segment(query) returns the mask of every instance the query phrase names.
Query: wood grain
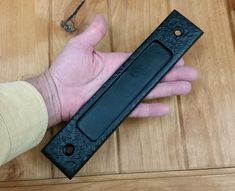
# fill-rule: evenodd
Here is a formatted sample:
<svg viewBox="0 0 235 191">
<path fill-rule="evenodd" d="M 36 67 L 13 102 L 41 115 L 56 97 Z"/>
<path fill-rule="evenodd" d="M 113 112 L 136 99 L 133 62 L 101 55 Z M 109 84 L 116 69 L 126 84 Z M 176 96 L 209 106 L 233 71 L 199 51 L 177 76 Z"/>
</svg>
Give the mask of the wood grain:
<svg viewBox="0 0 235 191">
<path fill-rule="evenodd" d="M 0 82 L 6 82 L 24 79 L 30 76 L 36 75 L 46 70 L 49 66 L 48 55 L 48 20 L 50 11 L 49 8 L 49 1 L 41 0 L 18 0 L 13 2 L 8 0 L 0 0 L 0 34 L 1 38 L 0 43 Z M 40 151 L 43 144 L 50 139 L 50 131 L 39 146 L 34 149 L 29 151 L 10 162 L 0 168 L 0 180 L 15 180 L 41 178 L 47 178 L 51 177 L 51 164 L 41 155 Z"/>
<path fill-rule="evenodd" d="M 228 16 L 229 18 L 232 31 L 232 35 L 234 43 L 235 45 L 235 0 L 229 0 L 227 8 L 228 8 L 228 12 L 229 14 Z"/>
<path fill-rule="evenodd" d="M 71 34 L 66 32 L 62 29 L 60 25 L 61 21 L 68 17 L 69 13 L 73 8 L 77 6 L 78 1 L 56 0 L 52 0 L 52 20 L 51 46 L 51 56 L 52 60 L 57 56 L 69 39 L 73 36 L 78 34 L 82 31 L 91 23 L 94 18 L 96 14 L 101 14 L 105 16 L 108 23 L 108 6 L 107 1 L 101 0 L 94 1 L 92 0 L 87 0 L 81 10 L 78 14 L 74 19 L 75 24 L 78 29 L 75 34 Z M 116 137 L 115 133 L 102 147 L 92 158 L 82 169 L 77 175 L 99 174 L 103 174 L 118 173 L 118 163 Z M 105 38 L 97 48 L 98 50 L 103 51 L 111 51 L 110 38 L 109 31 Z M 53 177 L 64 177 L 64 175 L 53 165 Z"/>
<path fill-rule="evenodd" d="M 173 98 L 157 100 L 158 102 L 162 102 L 170 104 L 172 111 L 170 115 L 162 118 L 142 119 L 128 119 L 119 129 L 118 134 L 120 163 L 119 163 L 121 172 L 128 172 L 164 170 L 172 170 L 185 169 L 187 162 L 184 157 L 184 146 L 181 134 L 182 133 L 180 128 L 176 97 L 171 97 Z M 145 1 L 137 0 L 119 1 L 113 0 L 111 3 L 113 42 L 114 51 L 134 51 L 139 45 L 160 23 L 168 14 L 168 4 L 160 1 L 153 0 Z"/>
<path fill-rule="evenodd" d="M 196 170 L 190 171 L 176 171 L 164 172 L 134 173 L 130 174 L 110 175 L 97 176 L 79 177 L 76 178 L 71 181 L 63 178 L 48 180 L 43 180 L 21 181 L 5 183 L 0 183 L 0 191 L 5 191 L 6 189 L 10 191 L 29 191 L 46 190 L 44 191 L 55 190 L 62 191 L 66 190 L 70 191 L 71 190 L 115 190 L 115 191 L 124 190 L 130 191 L 135 190 L 148 191 L 152 190 L 177 191 L 222 191 L 231 191 L 235 189 L 235 172 L 234 168 L 228 168 L 226 169 Z"/>
<path fill-rule="evenodd" d="M 231 7 L 234 11 L 235 9 L 235 0 L 230 0 Z"/>
<path fill-rule="evenodd" d="M 231 166 L 235 166 L 235 152 L 234 148 L 235 142 L 235 130 L 234 126 L 235 122 L 235 68 L 234 64 L 235 58 L 233 42 L 231 30 L 229 22 L 227 6 L 228 1 L 218 0 L 216 2 L 208 0 L 203 1 L 186 0 L 170 0 L 170 5 L 172 9 L 177 9 L 203 29 L 205 33 L 203 38 L 195 45 L 185 57 L 187 64 L 196 67 L 199 71 L 199 80 L 194 83 L 192 93 L 188 96 L 184 96 L 180 98 L 182 115 L 182 126 L 185 132 L 185 140 L 187 147 L 187 152 L 189 164 L 189 168 L 210 168 Z"/>
</svg>

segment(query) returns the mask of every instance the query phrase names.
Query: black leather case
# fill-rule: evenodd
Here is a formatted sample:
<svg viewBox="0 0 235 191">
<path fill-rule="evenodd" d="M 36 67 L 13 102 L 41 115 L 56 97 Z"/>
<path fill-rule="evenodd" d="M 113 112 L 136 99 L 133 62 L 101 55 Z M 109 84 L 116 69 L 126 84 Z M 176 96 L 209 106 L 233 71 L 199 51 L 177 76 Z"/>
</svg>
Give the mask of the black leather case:
<svg viewBox="0 0 235 191">
<path fill-rule="evenodd" d="M 178 12 L 174 10 L 161 24 L 142 44 L 95 94 L 76 114 L 72 119 L 50 142 L 42 151 L 67 177 L 71 179 L 91 157 L 105 141 L 116 129 L 120 124 L 130 113 L 144 98 L 168 72 L 192 45 L 203 33 L 200 29 Z"/>
</svg>

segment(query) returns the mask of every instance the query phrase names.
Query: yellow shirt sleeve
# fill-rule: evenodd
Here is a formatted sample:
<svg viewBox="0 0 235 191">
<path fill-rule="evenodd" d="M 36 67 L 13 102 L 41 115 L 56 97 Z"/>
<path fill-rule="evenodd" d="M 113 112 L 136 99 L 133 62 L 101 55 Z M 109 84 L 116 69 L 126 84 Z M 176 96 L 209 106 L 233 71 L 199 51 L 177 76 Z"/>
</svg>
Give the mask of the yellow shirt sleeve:
<svg viewBox="0 0 235 191">
<path fill-rule="evenodd" d="M 0 84 L 0 141 L 1 139 L 0 147 L 0 165 L 5 163 L 14 158 L 20 154 L 36 146 L 42 139 L 46 131 L 48 124 L 48 115 L 46 106 L 44 101 L 41 95 L 34 86 L 27 82 L 21 81 Z"/>
</svg>

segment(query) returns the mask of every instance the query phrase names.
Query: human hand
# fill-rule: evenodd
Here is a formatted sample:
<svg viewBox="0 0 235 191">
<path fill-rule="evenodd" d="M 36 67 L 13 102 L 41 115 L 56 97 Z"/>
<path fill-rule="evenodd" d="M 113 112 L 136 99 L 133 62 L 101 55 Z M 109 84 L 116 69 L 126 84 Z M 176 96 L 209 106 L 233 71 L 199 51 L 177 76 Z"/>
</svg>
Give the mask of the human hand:
<svg viewBox="0 0 235 191">
<path fill-rule="evenodd" d="M 68 121 L 81 108 L 83 104 L 89 100 L 92 96 L 122 64 L 130 55 L 130 53 L 116 52 L 113 53 L 101 52 L 95 50 L 96 45 L 102 40 L 105 35 L 107 29 L 103 16 L 97 16 L 93 23 L 88 27 L 86 31 L 70 40 L 61 53 L 52 64 L 48 72 L 46 72 L 44 77 L 49 85 L 53 99 L 49 104 L 48 102 L 49 122 L 50 120 L 50 114 L 53 118 L 52 122 L 48 124 L 50 126 L 61 121 Z M 197 72 L 193 68 L 184 66 L 184 61 L 181 59 L 177 64 L 157 86 L 150 93 L 145 99 L 152 99 L 170 96 L 188 94 L 191 89 L 191 82 L 197 78 Z M 159 117 L 168 114 L 170 110 L 168 104 L 156 103 L 142 103 L 129 115 L 132 117 Z"/>
</svg>

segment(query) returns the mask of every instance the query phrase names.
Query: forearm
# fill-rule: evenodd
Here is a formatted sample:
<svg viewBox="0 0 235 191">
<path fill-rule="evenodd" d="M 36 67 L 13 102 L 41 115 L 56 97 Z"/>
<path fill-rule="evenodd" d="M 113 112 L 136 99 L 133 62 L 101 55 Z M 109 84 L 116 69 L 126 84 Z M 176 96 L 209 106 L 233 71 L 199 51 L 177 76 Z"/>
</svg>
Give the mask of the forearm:
<svg viewBox="0 0 235 191">
<path fill-rule="evenodd" d="M 51 127 L 61 122 L 62 121 L 61 110 L 60 102 L 56 86 L 51 76 L 49 71 L 44 73 L 39 76 L 28 79 L 26 81 L 33 85 L 40 93 L 42 96 L 46 105 L 48 113 L 48 126 Z"/>
</svg>

